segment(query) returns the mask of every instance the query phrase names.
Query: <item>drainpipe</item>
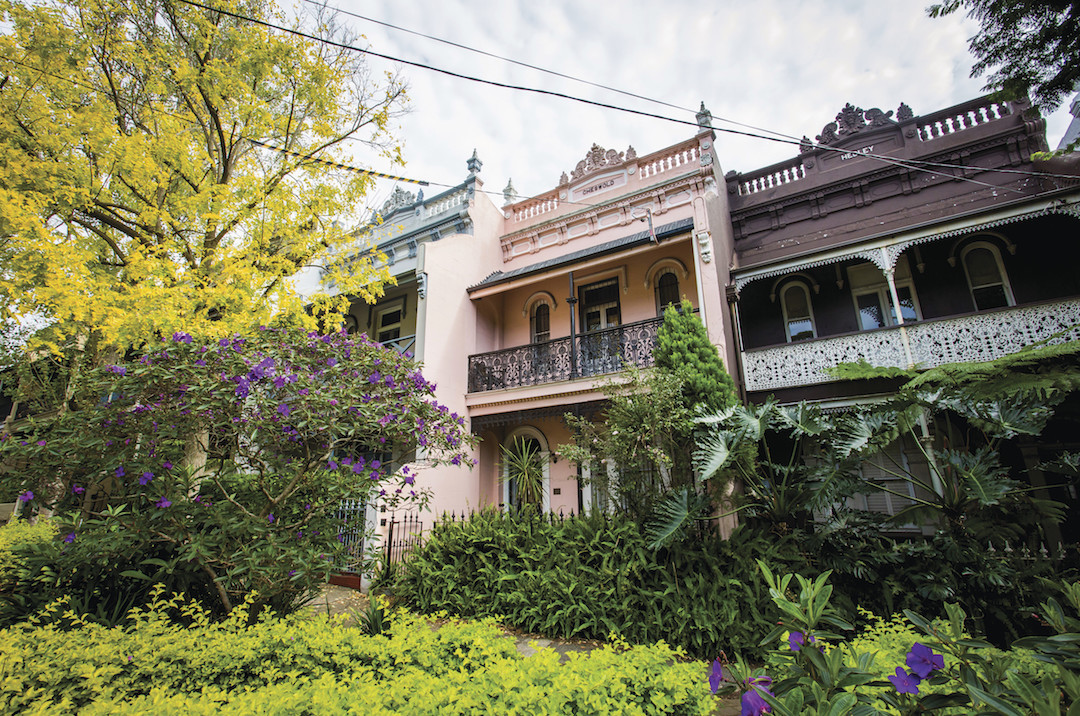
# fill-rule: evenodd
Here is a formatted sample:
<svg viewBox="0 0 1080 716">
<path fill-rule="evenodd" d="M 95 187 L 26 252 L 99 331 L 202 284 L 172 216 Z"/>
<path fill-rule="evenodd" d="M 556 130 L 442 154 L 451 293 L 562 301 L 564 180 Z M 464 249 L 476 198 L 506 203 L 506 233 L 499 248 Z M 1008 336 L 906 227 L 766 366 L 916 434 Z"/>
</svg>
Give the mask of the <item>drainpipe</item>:
<svg viewBox="0 0 1080 716">
<path fill-rule="evenodd" d="M 571 379 L 577 378 L 577 352 L 576 339 L 575 316 L 575 305 L 577 301 L 575 294 L 573 271 L 569 272 L 569 296 L 566 300 L 569 305 L 570 323 L 570 348 L 571 370 Z"/>
</svg>

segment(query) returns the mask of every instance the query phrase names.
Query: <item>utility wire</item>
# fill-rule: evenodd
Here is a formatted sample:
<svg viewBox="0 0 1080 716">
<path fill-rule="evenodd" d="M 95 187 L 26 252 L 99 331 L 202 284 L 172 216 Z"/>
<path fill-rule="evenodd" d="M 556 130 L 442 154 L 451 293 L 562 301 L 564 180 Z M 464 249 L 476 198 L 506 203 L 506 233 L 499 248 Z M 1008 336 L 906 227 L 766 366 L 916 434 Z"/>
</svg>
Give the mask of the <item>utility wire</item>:
<svg viewBox="0 0 1080 716">
<path fill-rule="evenodd" d="M 579 77 L 563 73 L 476 48 L 349 11 L 319 0 L 302 0 L 307 3 L 331 11 L 437 42 L 460 49 L 554 76 L 648 102 L 695 114 L 696 110 L 677 105 L 651 97 L 645 96 Z M 714 115 L 712 119 L 781 137 L 801 144 L 803 140 L 786 133 Z M 1002 168 L 995 171 L 1035 176 L 1065 178 L 1072 178 L 1067 175 L 1055 175 Z M 923 160 L 907 160 L 925 166 L 936 166 L 956 169 L 959 165 Z M 865 155 L 877 158 L 881 155 Z"/>
<path fill-rule="evenodd" d="M 311 154 L 298 152 L 268 143 L 243 135 L 236 135 L 237 138 L 276 152 L 339 169 L 372 176 L 424 186 L 428 186 L 429 182 L 353 166 L 318 157 Z M 0 57 L 0 59 L 52 78 L 67 82 L 78 87 L 100 93 L 107 92 L 103 88 L 49 72 L 40 67 L 36 67 L 8 57 Z M 143 108 L 160 115 L 167 116 L 197 126 L 196 120 L 163 109 L 147 103 Z"/>
<path fill-rule="evenodd" d="M 272 29 L 301 37 L 308 40 L 394 62 L 481 84 L 530 93 L 558 97 L 585 104 L 641 116 L 698 127 L 697 121 L 685 120 L 600 102 L 549 90 L 498 82 L 463 74 L 426 64 L 403 59 L 315 35 L 223 9 L 215 8 L 193 0 L 178 0 L 185 4 Z M 781 138 L 726 128 L 709 127 L 715 131 L 788 144 L 803 145 L 801 140 Z M 893 165 L 934 174 L 933 170 L 924 168 L 913 162 L 869 153 L 861 155 Z M 996 189 L 1022 193 L 1017 190 L 990 184 L 966 177 L 955 176 L 959 180 Z M 845 153 L 849 150 L 814 144 L 814 148 L 834 152 Z M 941 165 L 961 169 L 971 169 L 960 165 Z M 1049 176 L 1033 172 L 1033 176 Z"/>
<path fill-rule="evenodd" d="M 554 76 L 659 105 L 694 114 L 698 111 L 651 97 L 638 94 L 607 85 L 524 62 L 442 38 L 348 11 L 319 0 L 304 0 L 304 2 L 345 15 L 427 39 L 460 49 Z M 787 134 L 714 115 L 713 119 L 741 127 L 769 133 L 798 142 L 799 139 Z"/>
</svg>

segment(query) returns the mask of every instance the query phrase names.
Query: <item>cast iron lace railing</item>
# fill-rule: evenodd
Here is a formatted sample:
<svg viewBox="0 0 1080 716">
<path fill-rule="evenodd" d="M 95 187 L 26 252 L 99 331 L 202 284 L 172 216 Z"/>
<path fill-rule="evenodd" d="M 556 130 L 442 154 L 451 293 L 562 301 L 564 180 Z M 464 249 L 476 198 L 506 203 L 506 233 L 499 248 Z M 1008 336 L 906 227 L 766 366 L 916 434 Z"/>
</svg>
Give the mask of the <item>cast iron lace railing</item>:
<svg viewBox="0 0 1080 716">
<path fill-rule="evenodd" d="M 564 381 L 577 377 L 587 377 L 619 372 L 627 364 L 642 367 L 652 366 L 658 328 L 663 322 L 662 317 L 578 335 L 573 341 L 576 361 L 572 359 L 572 343 L 570 337 L 469 356 L 469 389 L 471 393 Z"/>
</svg>

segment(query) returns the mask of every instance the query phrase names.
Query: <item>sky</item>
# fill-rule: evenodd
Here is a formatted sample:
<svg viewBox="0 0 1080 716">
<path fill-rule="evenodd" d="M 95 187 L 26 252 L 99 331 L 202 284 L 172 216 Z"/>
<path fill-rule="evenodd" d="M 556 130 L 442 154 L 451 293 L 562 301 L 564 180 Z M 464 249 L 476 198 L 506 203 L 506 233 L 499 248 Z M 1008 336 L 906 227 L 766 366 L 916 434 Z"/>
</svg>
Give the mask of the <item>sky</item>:
<svg viewBox="0 0 1080 716">
<path fill-rule="evenodd" d="M 924 11 L 930 0 L 755 0 L 751 2 L 670 0 L 316 0 L 340 9 L 339 22 L 358 33 L 373 51 L 489 80 L 549 90 L 692 122 L 701 101 L 713 113 L 721 171 L 750 171 L 797 155 L 796 146 L 724 133 L 723 128 L 815 137 L 848 101 L 864 109 L 895 110 L 904 101 L 919 116 L 983 95 L 983 80 L 968 77 L 973 60 L 966 43 L 978 25 L 961 14 L 931 20 Z M 475 149 L 483 164 L 480 176 L 497 206 L 509 178 L 522 198 L 548 191 L 585 156 L 592 144 L 624 152 L 631 144 L 640 156 L 694 136 L 694 126 L 596 107 L 564 99 L 487 86 L 380 59 L 370 59 L 373 71 L 398 71 L 409 85 L 410 110 L 393 129 L 404 143 L 404 168 L 373 157 L 367 167 L 433 183 L 423 191 L 429 197 L 466 179 L 466 161 Z M 351 13 L 677 106 L 665 106 L 525 68 L 363 20 Z M 1046 119 L 1049 143 L 1054 149 L 1070 119 L 1065 106 Z M 371 200 L 377 207 L 393 190 L 393 182 L 381 181 Z"/>
</svg>

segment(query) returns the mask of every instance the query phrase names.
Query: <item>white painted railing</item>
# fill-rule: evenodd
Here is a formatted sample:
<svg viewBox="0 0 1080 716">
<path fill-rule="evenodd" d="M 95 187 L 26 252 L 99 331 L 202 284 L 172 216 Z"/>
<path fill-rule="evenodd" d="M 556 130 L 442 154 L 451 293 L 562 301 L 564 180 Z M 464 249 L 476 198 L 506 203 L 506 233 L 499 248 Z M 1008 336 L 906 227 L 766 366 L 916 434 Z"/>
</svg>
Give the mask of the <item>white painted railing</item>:
<svg viewBox="0 0 1080 716">
<path fill-rule="evenodd" d="M 434 216 L 445 212 L 462 205 L 465 201 L 467 193 L 463 190 L 425 205 L 426 216 Z"/>
<path fill-rule="evenodd" d="M 1064 301 L 1030 305 L 940 320 L 915 323 L 905 327 L 913 358 L 917 365 L 927 368 L 953 362 L 988 361 L 1017 351 L 1023 347 L 1059 334 L 1057 341 L 1080 339 L 1080 298 Z M 863 359 L 877 367 L 907 367 L 907 360 L 899 326 L 742 352 L 745 385 L 750 392 L 824 383 L 835 380 L 824 371 L 841 363 Z"/>
<path fill-rule="evenodd" d="M 639 172 L 642 179 L 692 164 L 696 165 L 700 152 L 698 145 L 693 145 L 656 157 L 646 157 L 639 161 Z"/>
</svg>

